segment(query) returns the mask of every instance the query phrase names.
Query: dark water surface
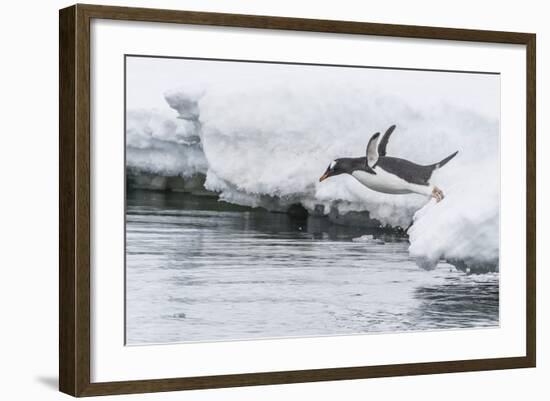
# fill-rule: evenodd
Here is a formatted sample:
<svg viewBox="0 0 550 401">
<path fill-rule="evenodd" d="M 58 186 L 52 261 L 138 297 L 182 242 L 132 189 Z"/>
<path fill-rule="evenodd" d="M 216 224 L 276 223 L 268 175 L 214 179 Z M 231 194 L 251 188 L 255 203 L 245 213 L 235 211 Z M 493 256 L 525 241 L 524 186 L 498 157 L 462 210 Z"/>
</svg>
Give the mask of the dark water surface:
<svg viewBox="0 0 550 401">
<path fill-rule="evenodd" d="M 181 194 L 145 191 L 129 191 L 127 204 L 126 327 L 127 344 L 134 344 L 308 336 L 499 326 L 499 274 L 467 275 L 442 262 L 434 271 L 422 271 L 407 254 L 407 240 L 386 236 L 380 236 L 384 243 L 358 242 L 352 240 L 368 233 L 363 228 L 334 225 L 325 218 L 292 219 L 287 215 L 229 205 L 212 198 Z"/>
</svg>

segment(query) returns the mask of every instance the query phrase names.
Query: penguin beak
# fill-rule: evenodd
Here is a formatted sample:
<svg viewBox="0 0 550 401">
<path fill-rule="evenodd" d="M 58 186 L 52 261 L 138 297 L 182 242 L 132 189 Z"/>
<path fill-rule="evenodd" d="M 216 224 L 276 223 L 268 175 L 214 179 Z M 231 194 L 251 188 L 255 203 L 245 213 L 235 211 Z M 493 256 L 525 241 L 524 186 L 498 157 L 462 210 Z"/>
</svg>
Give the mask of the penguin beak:
<svg viewBox="0 0 550 401">
<path fill-rule="evenodd" d="M 328 171 L 326 172 L 319 178 L 319 182 L 321 182 L 328 178 L 330 176 Z"/>
</svg>

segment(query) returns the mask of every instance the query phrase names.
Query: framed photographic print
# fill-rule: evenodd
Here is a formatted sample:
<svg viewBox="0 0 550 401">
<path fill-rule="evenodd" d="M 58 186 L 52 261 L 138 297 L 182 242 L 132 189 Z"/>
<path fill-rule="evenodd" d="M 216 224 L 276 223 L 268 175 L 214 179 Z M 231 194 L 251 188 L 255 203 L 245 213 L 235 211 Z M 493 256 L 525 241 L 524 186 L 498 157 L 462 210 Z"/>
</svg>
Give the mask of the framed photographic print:
<svg viewBox="0 0 550 401">
<path fill-rule="evenodd" d="M 60 11 L 60 391 L 76 396 L 85 396 L 517 368 L 535 367 L 535 34 L 86 5 L 76 5 Z"/>
</svg>

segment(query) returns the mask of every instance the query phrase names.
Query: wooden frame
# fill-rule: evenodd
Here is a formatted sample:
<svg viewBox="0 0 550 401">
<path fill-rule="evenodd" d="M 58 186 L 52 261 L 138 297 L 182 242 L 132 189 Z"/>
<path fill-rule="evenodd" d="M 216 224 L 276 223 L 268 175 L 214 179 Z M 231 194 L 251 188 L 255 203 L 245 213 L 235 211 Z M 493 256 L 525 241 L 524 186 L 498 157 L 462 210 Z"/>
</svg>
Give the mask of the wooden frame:
<svg viewBox="0 0 550 401">
<path fill-rule="evenodd" d="M 76 5 L 60 11 L 60 69 L 59 73 L 60 89 L 60 173 L 59 214 L 60 218 L 59 369 L 59 387 L 61 391 L 74 396 L 80 396 L 212 388 L 381 377 L 531 367 L 536 364 L 536 274 L 535 270 L 536 238 L 536 149 L 535 127 L 536 115 L 535 56 L 536 34 L 380 24 L 354 22 L 163 10 L 87 5 Z M 134 381 L 90 383 L 90 110 L 90 21 L 94 18 L 253 28 L 374 35 L 399 37 L 520 44 L 526 46 L 527 86 L 527 207 L 526 248 L 527 254 L 526 357 L 519 357 L 375 366 L 274 372 Z"/>
</svg>

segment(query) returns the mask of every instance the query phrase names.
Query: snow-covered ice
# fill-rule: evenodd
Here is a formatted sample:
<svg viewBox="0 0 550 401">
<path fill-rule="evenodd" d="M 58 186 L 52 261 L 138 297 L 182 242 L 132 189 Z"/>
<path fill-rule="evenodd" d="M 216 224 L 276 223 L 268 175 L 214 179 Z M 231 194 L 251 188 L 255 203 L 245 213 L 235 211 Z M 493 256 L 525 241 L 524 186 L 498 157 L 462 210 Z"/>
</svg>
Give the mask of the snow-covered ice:
<svg viewBox="0 0 550 401">
<path fill-rule="evenodd" d="M 179 80 L 173 82 L 167 79 L 163 86 L 165 101 L 152 107 L 128 108 L 127 117 L 127 163 L 129 168 L 146 173 L 188 176 L 198 173 L 206 174 L 205 188 L 219 193 L 221 199 L 237 204 L 282 209 L 299 202 L 310 211 L 323 204 L 325 212 L 335 205 L 341 214 L 350 211 L 369 211 L 371 216 L 384 224 L 406 228 L 415 219 L 409 231 L 410 252 L 423 267 L 429 267 L 441 257 L 495 262 L 498 258 L 499 244 L 500 169 L 499 142 L 500 83 L 498 75 L 464 74 L 432 72 L 356 69 L 258 64 L 204 62 L 181 60 Z M 389 195 L 368 190 L 350 176 L 337 176 L 321 183 L 317 180 L 331 161 L 339 157 L 364 155 L 367 141 L 374 132 L 383 131 L 393 124 L 398 124 L 388 146 L 388 154 L 423 164 L 432 164 L 459 149 L 458 156 L 434 174 L 433 182 L 445 192 L 445 198 L 440 204 L 419 195 Z M 200 86 L 192 74 L 201 68 Z"/>
</svg>

